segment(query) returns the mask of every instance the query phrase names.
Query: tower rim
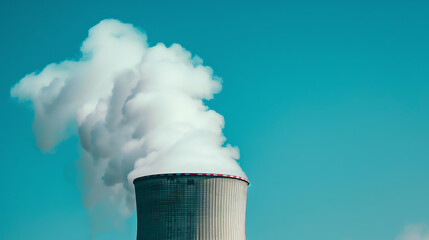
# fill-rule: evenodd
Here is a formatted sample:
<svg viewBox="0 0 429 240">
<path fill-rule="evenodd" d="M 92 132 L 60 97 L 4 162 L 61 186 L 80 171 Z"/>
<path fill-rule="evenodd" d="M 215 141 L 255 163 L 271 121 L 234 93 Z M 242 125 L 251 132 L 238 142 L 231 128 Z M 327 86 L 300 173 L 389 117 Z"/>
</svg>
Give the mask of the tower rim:
<svg viewBox="0 0 429 240">
<path fill-rule="evenodd" d="M 142 176 L 138 177 L 133 180 L 133 184 L 134 184 L 138 181 L 143 180 L 149 178 L 158 177 L 162 177 L 181 176 L 200 176 L 213 177 L 230 178 L 240 180 L 246 182 L 249 186 L 250 184 L 250 183 L 248 179 L 243 177 L 238 176 L 229 174 L 209 173 L 164 173 L 160 174 L 154 174 Z"/>
</svg>

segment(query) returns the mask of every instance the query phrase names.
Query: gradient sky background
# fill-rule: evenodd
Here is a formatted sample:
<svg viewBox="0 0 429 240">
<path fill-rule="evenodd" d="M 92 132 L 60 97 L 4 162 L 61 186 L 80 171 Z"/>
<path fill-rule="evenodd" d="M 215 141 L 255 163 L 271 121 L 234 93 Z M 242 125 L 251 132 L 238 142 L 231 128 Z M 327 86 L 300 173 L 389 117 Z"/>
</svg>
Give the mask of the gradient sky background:
<svg viewBox="0 0 429 240">
<path fill-rule="evenodd" d="M 115 18 L 143 29 L 147 33 L 150 46 L 162 41 L 168 45 L 176 42 L 203 59 L 223 81 L 223 91 L 208 104 L 226 119 L 225 135 L 230 143 L 241 148 L 241 164 L 252 183 L 248 193 L 247 239 L 342 240 L 395 240 L 408 225 L 429 224 L 429 5 L 426 1 L 342 1 L 261 1 L 257 3 L 246 1 L 128 1 L 124 4 L 117 1 L 19 1 L 3 0 L 0 4 L 0 26 L 2 31 L 0 49 L 1 154 L 0 239 L 74 239 L 90 239 L 91 233 L 89 215 L 82 204 L 75 162 L 79 157 L 78 137 L 74 136 L 63 142 L 51 153 L 43 153 L 37 148 L 31 127 L 33 115 L 29 108 L 10 98 L 10 88 L 26 74 L 40 70 L 49 63 L 80 58 L 79 48 L 89 28 L 106 18 Z M 119 229 L 97 234 L 93 240 L 135 239 L 136 223 L 134 214 L 126 224 Z"/>
</svg>

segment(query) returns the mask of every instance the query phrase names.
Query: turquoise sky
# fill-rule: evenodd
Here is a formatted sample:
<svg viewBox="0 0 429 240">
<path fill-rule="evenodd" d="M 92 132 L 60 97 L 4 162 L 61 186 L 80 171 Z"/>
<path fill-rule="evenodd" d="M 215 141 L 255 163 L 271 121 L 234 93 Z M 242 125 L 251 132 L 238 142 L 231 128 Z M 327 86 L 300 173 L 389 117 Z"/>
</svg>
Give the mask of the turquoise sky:
<svg viewBox="0 0 429 240">
<path fill-rule="evenodd" d="M 80 58 L 79 48 L 89 28 L 106 18 L 114 18 L 133 24 L 147 32 L 150 45 L 163 42 L 169 45 L 176 42 L 200 57 L 223 79 L 223 91 L 208 104 L 226 118 L 225 134 L 229 143 L 240 147 L 242 165 L 252 184 L 248 193 L 247 236 L 249 240 L 269 239 L 321 240 L 391 240 L 403 233 L 406 225 L 429 224 L 429 4 L 425 1 L 305 1 L 233 1 L 93 1 L 15 1 L 5 0 L 0 3 L 0 61 L 1 143 L 0 178 L 2 193 L 0 199 L 0 239 L 74 239 L 91 239 L 89 215 L 82 204 L 76 162 L 79 157 L 78 137 L 74 136 L 63 142 L 50 153 L 42 153 L 36 146 L 31 126 L 33 119 L 32 109 L 10 98 L 10 88 L 27 73 L 40 70 L 48 63 Z M 135 239 L 136 224 L 134 215 L 119 229 L 96 234 L 92 239 Z"/>
</svg>

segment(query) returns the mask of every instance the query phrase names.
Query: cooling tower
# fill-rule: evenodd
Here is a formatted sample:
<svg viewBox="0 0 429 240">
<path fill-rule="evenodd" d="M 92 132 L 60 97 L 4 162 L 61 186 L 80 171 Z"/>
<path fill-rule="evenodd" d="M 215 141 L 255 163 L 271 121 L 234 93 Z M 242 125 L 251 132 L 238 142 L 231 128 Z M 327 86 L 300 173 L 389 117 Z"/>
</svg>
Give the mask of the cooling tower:
<svg viewBox="0 0 429 240">
<path fill-rule="evenodd" d="M 245 217 L 248 180 L 240 177 L 220 174 L 160 174 L 141 177 L 134 180 L 137 208 L 137 240 L 245 240 Z"/>
</svg>

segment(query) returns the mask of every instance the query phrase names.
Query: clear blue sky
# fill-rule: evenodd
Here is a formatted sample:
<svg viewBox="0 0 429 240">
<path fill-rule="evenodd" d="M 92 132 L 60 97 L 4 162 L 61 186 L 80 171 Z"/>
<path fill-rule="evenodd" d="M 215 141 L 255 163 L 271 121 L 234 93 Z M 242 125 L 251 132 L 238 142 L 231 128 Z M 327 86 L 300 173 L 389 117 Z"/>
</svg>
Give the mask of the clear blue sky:
<svg viewBox="0 0 429 240">
<path fill-rule="evenodd" d="M 10 88 L 27 73 L 40 70 L 48 63 L 80 58 L 79 48 L 89 28 L 106 18 L 115 18 L 138 26 L 148 34 L 149 44 L 163 42 L 169 45 L 176 42 L 200 57 L 223 79 L 223 91 L 208 104 L 226 118 L 225 134 L 229 143 L 240 147 L 242 165 L 252 184 L 248 193 L 247 234 L 249 240 L 274 239 L 315 240 L 394 240 L 408 224 L 429 224 L 429 3 L 424 1 L 288 1 L 241 1 L 93 1 L 17 1 L 5 0 L 0 3 L 0 50 L 1 154 L 0 239 L 65 239 L 90 239 L 91 232 L 88 214 L 82 204 L 75 161 L 79 158 L 79 145 L 76 135 L 62 143 L 51 153 L 42 153 L 36 146 L 31 127 L 33 116 L 29 108 L 9 97 Z M 93 239 L 135 239 L 135 215 L 121 229 L 98 234 Z"/>
</svg>

